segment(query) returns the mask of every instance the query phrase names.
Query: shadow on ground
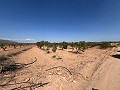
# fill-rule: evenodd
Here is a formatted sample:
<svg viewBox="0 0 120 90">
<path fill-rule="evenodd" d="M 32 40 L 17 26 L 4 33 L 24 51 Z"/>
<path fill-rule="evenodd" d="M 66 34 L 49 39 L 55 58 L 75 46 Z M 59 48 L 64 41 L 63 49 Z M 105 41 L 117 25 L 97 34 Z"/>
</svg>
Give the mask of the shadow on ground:
<svg viewBox="0 0 120 90">
<path fill-rule="evenodd" d="M 114 54 L 116 55 L 112 55 L 112 57 L 120 59 L 120 54 Z"/>
</svg>

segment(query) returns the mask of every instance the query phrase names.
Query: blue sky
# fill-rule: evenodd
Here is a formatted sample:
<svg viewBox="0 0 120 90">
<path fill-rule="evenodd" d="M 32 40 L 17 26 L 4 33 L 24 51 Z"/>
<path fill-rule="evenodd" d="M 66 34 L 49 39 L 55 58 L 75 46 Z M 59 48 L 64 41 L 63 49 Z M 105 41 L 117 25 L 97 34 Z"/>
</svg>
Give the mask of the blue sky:
<svg viewBox="0 0 120 90">
<path fill-rule="evenodd" d="M 0 0 L 0 38 L 17 40 L 28 40 L 28 42 L 34 42 L 38 41 L 45 40 L 53 42 L 68 41 L 115 41 L 119 41 L 120 39 L 120 0 Z"/>
</svg>

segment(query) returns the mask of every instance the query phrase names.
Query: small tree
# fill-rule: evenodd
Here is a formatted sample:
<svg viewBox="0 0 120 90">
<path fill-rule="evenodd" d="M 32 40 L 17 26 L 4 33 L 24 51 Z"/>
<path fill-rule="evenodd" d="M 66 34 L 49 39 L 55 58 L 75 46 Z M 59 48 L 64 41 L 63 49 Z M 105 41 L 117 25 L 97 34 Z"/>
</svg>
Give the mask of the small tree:
<svg viewBox="0 0 120 90">
<path fill-rule="evenodd" d="M 83 42 L 75 42 L 75 43 L 76 52 L 74 53 L 81 53 L 78 51 L 80 51 L 84 52 L 87 48 L 87 45 L 85 41 L 81 41 Z"/>
<path fill-rule="evenodd" d="M 73 51 L 75 46 L 75 45 L 72 41 L 72 43 L 70 43 L 70 45 L 72 48 Z"/>
<path fill-rule="evenodd" d="M 0 46 L 4 51 L 7 49 L 7 45 L 6 47 L 5 43 L 1 43 Z"/>
<path fill-rule="evenodd" d="M 53 52 L 56 52 L 57 48 L 57 46 L 55 44 L 52 49 Z"/>
<path fill-rule="evenodd" d="M 88 42 L 86 43 L 88 48 L 94 47 L 98 45 L 97 44 L 96 42 Z"/>
<path fill-rule="evenodd" d="M 24 45 L 21 43 L 19 43 L 20 48 Z"/>
<path fill-rule="evenodd" d="M 12 45 L 14 46 L 14 50 L 17 46 L 16 44 Z"/>
<path fill-rule="evenodd" d="M 62 45 L 62 49 L 67 49 L 68 45 L 66 41 L 65 43 L 63 40 Z"/>
<path fill-rule="evenodd" d="M 12 44 L 8 44 L 9 48 L 11 45 Z"/>
<path fill-rule="evenodd" d="M 63 49 L 62 48 L 62 43 L 58 43 L 59 48 Z"/>
<path fill-rule="evenodd" d="M 42 42 L 38 42 L 36 43 L 39 48 L 41 49 L 44 45 L 44 41 L 40 41 Z"/>
<path fill-rule="evenodd" d="M 80 43 L 82 53 L 83 52 L 87 49 L 87 45 L 85 41 L 81 42 Z"/>
<path fill-rule="evenodd" d="M 102 49 L 106 49 L 112 46 L 111 45 L 109 42 L 101 42 L 100 47 Z"/>
</svg>

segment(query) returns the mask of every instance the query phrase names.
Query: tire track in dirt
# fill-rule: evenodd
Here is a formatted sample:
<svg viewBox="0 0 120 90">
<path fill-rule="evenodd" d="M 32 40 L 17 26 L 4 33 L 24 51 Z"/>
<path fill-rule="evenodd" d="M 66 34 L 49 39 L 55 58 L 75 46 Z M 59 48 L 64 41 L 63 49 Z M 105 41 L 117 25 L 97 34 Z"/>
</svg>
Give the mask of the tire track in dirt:
<svg viewBox="0 0 120 90">
<path fill-rule="evenodd" d="M 94 68 L 90 77 L 89 78 L 87 83 L 83 89 L 84 90 L 86 90 L 89 85 L 90 85 L 93 80 L 94 76 L 98 70 L 102 65 L 102 64 L 106 62 L 106 60 L 111 56 L 108 56 L 112 53 L 107 51 L 103 53 L 99 56 L 101 57 L 102 56 L 103 57 L 99 60 L 99 63 L 98 61 Z M 101 55 L 103 55 L 105 56 L 103 56 Z M 92 90 L 92 88 L 90 89 Z"/>
</svg>

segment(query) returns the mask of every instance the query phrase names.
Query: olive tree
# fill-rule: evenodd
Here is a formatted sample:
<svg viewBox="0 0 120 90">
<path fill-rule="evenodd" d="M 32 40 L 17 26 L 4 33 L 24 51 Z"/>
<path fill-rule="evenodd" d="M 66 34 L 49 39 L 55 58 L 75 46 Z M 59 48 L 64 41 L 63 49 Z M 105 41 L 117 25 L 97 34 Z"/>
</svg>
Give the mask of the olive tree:
<svg viewBox="0 0 120 90">
<path fill-rule="evenodd" d="M 1 43 L 0 46 L 4 51 L 8 48 L 7 47 L 5 43 Z"/>
<path fill-rule="evenodd" d="M 40 41 L 42 42 L 37 42 L 36 45 L 41 49 L 44 45 L 44 41 Z"/>
<path fill-rule="evenodd" d="M 100 47 L 102 49 L 106 49 L 112 46 L 111 45 L 109 42 L 101 42 Z"/>
</svg>

